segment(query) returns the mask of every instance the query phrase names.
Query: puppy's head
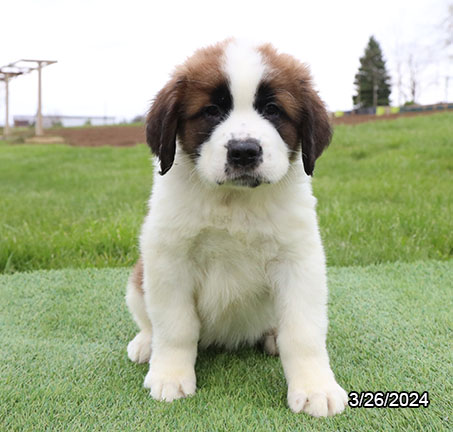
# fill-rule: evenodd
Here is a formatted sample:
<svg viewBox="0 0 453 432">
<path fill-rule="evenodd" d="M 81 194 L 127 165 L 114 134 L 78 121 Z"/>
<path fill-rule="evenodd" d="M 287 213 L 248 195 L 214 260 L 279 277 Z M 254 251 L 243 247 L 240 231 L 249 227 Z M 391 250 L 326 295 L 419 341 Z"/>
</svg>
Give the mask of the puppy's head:
<svg viewBox="0 0 453 432">
<path fill-rule="evenodd" d="M 211 183 L 255 187 L 263 183 L 276 183 L 285 176 L 291 163 L 301 156 L 306 174 L 312 175 L 316 160 L 330 141 L 331 130 L 326 109 L 311 84 L 311 78 L 307 67 L 288 55 L 279 53 L 269 45 L 254 47 L 231 39 L 216 45 L 199 50 L 181 66 L 177 68 L 172 78 L 158 94 L 147 117 L 146 133 L 147 141 L 153 152 L 160 160 L 161 174 L 165 174 L 173 165 L 177 146 L 192 159 L 201 178 Z"/>
</svg>

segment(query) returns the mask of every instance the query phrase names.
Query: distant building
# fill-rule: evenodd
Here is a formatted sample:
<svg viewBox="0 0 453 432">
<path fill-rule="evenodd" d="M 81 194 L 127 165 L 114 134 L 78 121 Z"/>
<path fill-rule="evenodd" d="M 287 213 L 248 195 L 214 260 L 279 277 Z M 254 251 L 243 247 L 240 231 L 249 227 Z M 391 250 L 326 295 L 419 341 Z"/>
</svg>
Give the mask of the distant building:
<svg viewBox="0 0 453 432">
<path fill-rule="evenodd" d="M 115 123 L 115 117 L 99 116 L 77 116 L 55 115 L 43 115 L 43 127 L 48 128 L 61 126 L 64 127 L 74 127 L 83 126 L 89 124 L 95 126 L 110 125 Z M 36 116 L 19 115 L 14 117 L 14 126 L 19 127 L 25 127 L 34 125 L 36 120 Z"/>
</svg>

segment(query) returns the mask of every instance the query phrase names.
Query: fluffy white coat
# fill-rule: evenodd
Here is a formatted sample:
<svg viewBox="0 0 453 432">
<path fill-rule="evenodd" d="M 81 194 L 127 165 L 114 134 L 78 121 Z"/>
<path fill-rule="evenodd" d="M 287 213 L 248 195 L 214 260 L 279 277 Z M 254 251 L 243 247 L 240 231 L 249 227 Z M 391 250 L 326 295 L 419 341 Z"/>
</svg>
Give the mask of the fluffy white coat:
<svg viewBox="0 0 453 432">
<path fill-rule="evenodd" d="M 224 164 L 225 152 L 222 139 L 226 129 L 233 137 L 251 131 L 241 129 L 240 114 L 253 115 L 252 108 L 246 114 L 247 96 L 255 88 L 248 78 L 245 84 L 232 80 L 232 94 L 243 101 L 235 106 L 230 123 L 225 122 L 204 146 L 197 167 L 178 145 L 173 166 L 165 176 L 155 175 L 149 211 L 143 226 L 140 241 L 140 250 L 144 265 L 143 296 L 129 283 L 127 303 L 141 330 L 128 346 L 129 357 L 134 361 L 150 361 L 150 369 L 145 379 L 145 387 L 150 388 L 153 399 L 169 401 L 192 394 L 196 391 L 195 365 L 198 343 L 203 347 L 214 343 L 232 349 L 244 343 L 254 344 L 269 331 L 276 330 L 276 341 L 288 384 L 288 404 L 294 412 L 304 411 L 315 416 L 333 415 L 343 410 L 347 400 L 346 393 L 337 383 L 331 370 L 326 348 L 327 318 L 327 289 L 325 257 L 319 233 L 310 177 L 306 175 L 301 161 L 289 163 L 281 142 L 269 146 L 269 156 L 264 144 L 265 169 L 276 166 L 267 176 L 278 174 L 277 181 L 254 188 L 219 186 L 215 183 L 215 163 Z M 258 117 L 249 123 L 275 140 L 279 139 L 268 122 Z M 233 59 L 244 55 L 233 50 L 225 70 L 238 71 Z M 251 59 L 254 63 L 249 69 L 257 73 L 256 57 Z"/>
</svg>

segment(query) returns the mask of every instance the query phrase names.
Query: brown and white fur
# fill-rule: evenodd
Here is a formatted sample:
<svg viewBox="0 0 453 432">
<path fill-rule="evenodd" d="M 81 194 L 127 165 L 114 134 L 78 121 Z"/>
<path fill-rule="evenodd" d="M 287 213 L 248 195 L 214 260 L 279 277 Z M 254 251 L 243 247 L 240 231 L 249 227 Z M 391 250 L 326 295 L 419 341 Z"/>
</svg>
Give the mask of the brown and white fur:
<svg viewBox="0 0 453 432">
<path fill-rule="evenodd" d="M 263 340 L 268 352 L 280 355 L 288 385 L 288 405 L 295 412 L 305 412 L 315 416 L 333 415 L 342 412 L 347 402 L 346 392 L 338 385 L 330 366 L 326 348 L 327 318 L 327 286 L 325 257 L 318 228 L 311 182 L 315 161 L 330 141 L 331 131 L 325 107 L 313 88 L 307 67 L 288 55 L 279 53 L 269 45 L 257 46 L 231 39 L 198 51 L 175 71 L 170 81 L 158 94 L 147 118 L 147 141 L 157 158 L 153 188 L 140 239 L 140 258 L 128 283 L 126 301 L 140 331 L 128 346 L 128 357 L 135 362 L 150 362 L 150 367 L 144 382 L 154 399 L 169 401 L 194 394 L 196 389 L 195 364 L 198 346 L 221 345 L 231 349 Z"/>
</svg>

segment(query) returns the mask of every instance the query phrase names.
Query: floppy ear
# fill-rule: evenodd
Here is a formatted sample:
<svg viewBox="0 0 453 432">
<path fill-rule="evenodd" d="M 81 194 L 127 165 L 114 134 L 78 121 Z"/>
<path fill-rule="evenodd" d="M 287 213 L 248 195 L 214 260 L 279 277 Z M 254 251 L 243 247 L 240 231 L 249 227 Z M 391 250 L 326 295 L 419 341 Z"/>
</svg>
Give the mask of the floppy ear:
<svg viewBox="0 0 453 432">
<path fill-rule="evenodd" d="M 300 126 L 300 130 L 302 150 L 302 158 L 306 174 L 311 176 L 313 173 L 316 159 L 320 156 L 324 149 L 329 145 L 332 135 L 332 131 L 327 111 L 323 103 L 316 92 L 312 89 L 305 91 L 303 96 L 304 106 L 302 110 L 302 120 Z"/>
<path fill-rule="evenodd" d="M 182 81 L 173 78 L 157 95 L 146 119 L 146 140 L 152 151 L 160 159 L 160 174 L 163 175 L 172 167 L 174 160 L 176 148 L 176 140 L 180 108 L 181 92 L 181 85 Z"/>
</svg>

